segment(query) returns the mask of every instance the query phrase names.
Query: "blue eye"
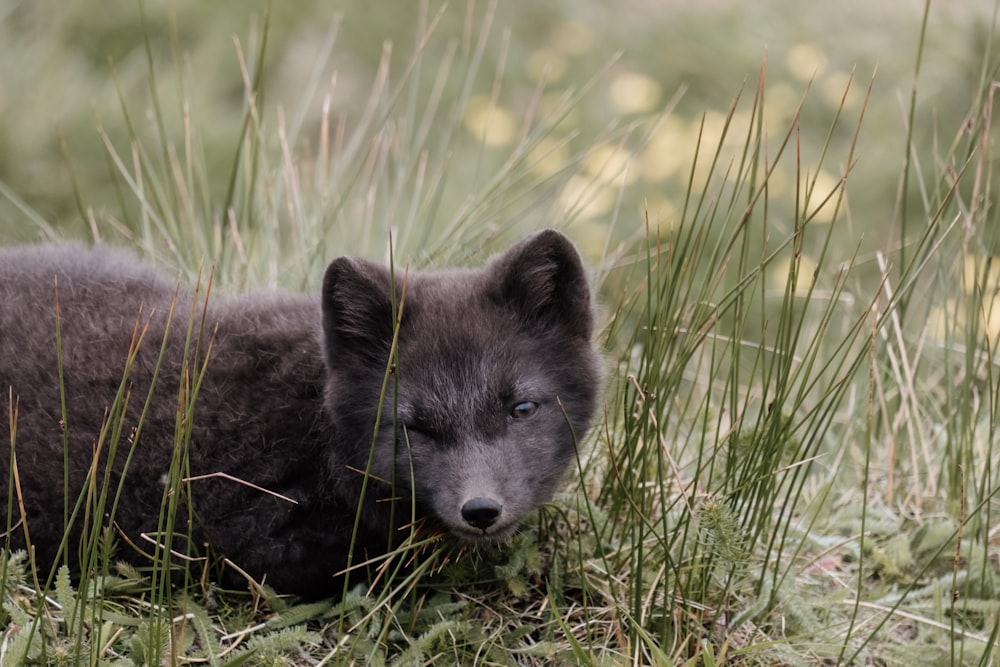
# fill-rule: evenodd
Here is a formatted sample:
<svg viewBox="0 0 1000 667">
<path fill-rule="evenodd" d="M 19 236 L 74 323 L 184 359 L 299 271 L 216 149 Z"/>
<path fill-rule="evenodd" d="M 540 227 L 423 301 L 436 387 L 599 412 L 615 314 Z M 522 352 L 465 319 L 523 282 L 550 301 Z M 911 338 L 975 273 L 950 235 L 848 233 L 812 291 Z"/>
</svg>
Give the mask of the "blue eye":
<svg viewBox="0 0 1000 667">
<path fill-rule="evenodd" d="M 532 417 L 537 413 L 539 406 L 537 403 L 530 401 L 524 401 L 516 404 L 511 410 L 510 417 L 514 419 L 528 419 Z"/>
</svg>

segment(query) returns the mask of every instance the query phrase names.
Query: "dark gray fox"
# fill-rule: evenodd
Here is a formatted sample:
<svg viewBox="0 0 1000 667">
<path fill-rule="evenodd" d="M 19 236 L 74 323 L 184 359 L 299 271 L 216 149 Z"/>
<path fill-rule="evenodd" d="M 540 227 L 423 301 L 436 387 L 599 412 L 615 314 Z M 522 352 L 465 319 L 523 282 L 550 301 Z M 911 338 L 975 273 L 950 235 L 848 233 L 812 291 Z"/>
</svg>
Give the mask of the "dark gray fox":
<svg viewBox="0 0 1000 667">
<path fill-rule="evenodd" d="M 78 567 L 83 522 L 110 527 L 123 539 L 116 556 L 137 563 L 157 547 L 160 511 L 167 481 L 181 479 L 184 494 L 171 548 L 201 553 L 205 546 L 281 592 L 313 597 L 334 593 L 337 572 L 379 555 L 401 539 L 399 529 L 420 518 L 469 543 L 488 543 L 508 538 L 527 514 L 554 494 L 593 418 L 600 384 L 599 358 L 592 343 L 593 315 L 588 278 L 577 251 L 563 234 L 549 230 L 528 237 L 480 269 L 390 275 L 388 269 L 356 258 L 336 258 L 324 274 L 321 298 L 284 294 L 209 299 L 204 312 L 175 283 L 122 252 L 73 246 L 40 246 L 0 249 L 0 388 L 16 416 L 13 453 L 0 455 L 0 494 L 15 500 L 10 545 L 24 547 L 27 532 L 40 567 L 52 564 L 65 532 L 65 513 L 84 498 L 65 547 Z M 170 475 L 177 432 L 190 431 L 187 467 Z M 25 514 L 8 484 L 14 459 Z M 104 479 L 110 484 L 105 505 L 96 504 Z M 125 481 L 112 515 L 112 503 L 126 463 Z M 68 451 L 68 496 L 64 488 L 64 450 Z M 195 390 L 192 415 L 183 407 Z M 199 344 L 205 374 L 194 353 Z"/>
</svg>

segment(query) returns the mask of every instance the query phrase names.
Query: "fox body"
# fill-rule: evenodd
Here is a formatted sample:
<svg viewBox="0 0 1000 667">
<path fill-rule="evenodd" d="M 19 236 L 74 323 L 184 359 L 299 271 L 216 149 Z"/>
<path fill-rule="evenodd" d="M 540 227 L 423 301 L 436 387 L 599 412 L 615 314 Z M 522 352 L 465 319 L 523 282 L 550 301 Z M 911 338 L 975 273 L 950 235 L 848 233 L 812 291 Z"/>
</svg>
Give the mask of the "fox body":
<svg viewBox="0 0 1000 667">
<path fill-rule="evenodd" d="M 328 266 L 319 298 L 284 294 L 209 299 L 203 311 L 169 279 L 121 252 L 59 245 L 0 249 L 0 386 L 15 415 L 12 455 L 0 455 L 0 494 L 16 498 L 11 543 L 24 546 L 26 532 L 40 566 L 52 564 L 65 532 L 65 507 L 87 498 L 69 532 L 68 550 L 75 563 L 84 519 L 108 526 L 146 552 L 156 548 L 161 504 L 178 443 L 188 442 L 183 487 L 193 512 L 180 511 L 174 532 L 234 562 L 245 572 L 283 592 L 315 596 L 334 592 L 335 574 L 354 563 L 381 555 L 415 517 L 440 526 L 463 542 L 480 543 L 506 539 L 531 510 L 552 497 L 593 417 L 599 386 L 599 360 L 592 343 L 593 315 L 587 276 L 574 246 L 557 231 L 543 231 L 520 242 L 479 269 L 391 275 L 386 268 L 355 258 L 338 258 Z M 111 490 L 98 518 L 89 485 L 107 475 Z M 118 557 L 143 562 L 133 546 L 121 546 Z M 16 461 L 17 493 L 8 489 L 11 461 Z M 193 354 L 200 331 L 204 372 Z M 182 406 L 195 389 L 192 416 Z M 111 503 L 127 465 L 114 513 Z"/>
</svg>

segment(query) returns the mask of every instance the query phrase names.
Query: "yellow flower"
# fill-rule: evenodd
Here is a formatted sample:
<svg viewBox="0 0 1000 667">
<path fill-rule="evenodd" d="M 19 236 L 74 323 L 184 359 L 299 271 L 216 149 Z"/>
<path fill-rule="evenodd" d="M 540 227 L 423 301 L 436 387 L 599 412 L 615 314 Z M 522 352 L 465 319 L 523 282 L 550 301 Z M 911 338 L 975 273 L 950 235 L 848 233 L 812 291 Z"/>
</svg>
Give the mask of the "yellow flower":
<svg viewBox="0 0 1000 667">
<path fill-rule="evenodd" d="M 612 208 L 615 200 L 615 191 L 611 188 L 603 185 L 581 175 L 575 175 L 568 180 L 559 198 L 560 203 L 565 213 L 574 218 L 584 220 L 597 217 L 606 213 Z"/>
<path fill-rule="evenodd" d="M 630 168 L 631 154 L 620 146 L 605 142 L 597 145 L 588 152 L 583 161 L 584 172 L 603 183 L 630 184 L 635 181 L 635 170 Z"/>
<path fill-rule="evenodd" d="M 587 52 L 593 46 L 594 36 L 590 28 L 582 24 L 573 22 L 558 23 L 551 32 L 551 42 L 557 50 L 568 55 L 581 55 Z"/>
<path fill-rule="evenodd" d="M 693 143 L 690 138 L 687 125 L 672 115 L 662 119 L 653 132 L 645 148 L 637 159 L 636 170 L 638 176 L 647 182 L 658 183 L 666 181 L 680 169 L 690 165 Z"/>
<path fill-rule="evenodd" d="M 548 137 L 542 137 L 531 149 L 527 157 L 527 163 L 535 174 L 541 178 L 546 178 L 554 175 L 566 167 L 569 161 L 569 151 L 567 142 Z"/>
<path fill-rule="evenodd" d="M 963 287 L 966 293 L 970 294 L 979 291 L 990 296 L 1000 288 L 1000 257 L 990 258 L 989 272 L 986 271 L 986 257 L 971 255 L 966 255 L 963 260 Z"/>
<path fill-rule="evenodd" d="M 803 98 L 803 94 L 786 83 L 779 83 L 768 86 L 765 92 L 764 117 L 764 123 L 769 135 L 773 137 L 782 136 L 787 133 L 789 125 Z"/>
<path fill-rule="evenodd" d="M 815 261 L 807 255 L 802 254 L 799 259 L 798 268 L 792 290 L 795 296 L 803 297 L 808 295 L 813 283 L 815 273 L 818 267 Z M 772 289 L 783 292 L 792 272 L 792 258 L 782 258 L 775 262 L 771 273 Z"/>
<path fill-rule="evenodd" d="M 531 79 L 537 82 L 551 83 L 557 81 L 563 77 L 567 69 L 567 62 L 564 56 L 550 49 L 539 49 L 530 54 L 527 63 L 527 72 Z"/>
<path fill-rule="evenodd" d="M 613 105 L 617 111 L 624 114 L 643 113 L 653 110 L 661 100 L 661 85 L 653 79 L 643 74 L 634 72 L 622 72 L 615 77 L 610 86 L 610 97 Z"/>
<path fill-rule="evenodd" d="M 857 79 L 853 80 L 847 73 L 837 72 L 826 76 L 820 82 L 821 92 L 826 102 L 833 107 L 838 108 L 843 104 L 844 109 L 856 107 L 860 104 L 864 97 L 864 91 Z"/>
<path fill-rule="evenodd" d="M 801 81 L 811 81 L 824 71 L 827 63 L 826 53 L 817 45 L 813 43 L 800 43 L 793 46 L 787 54 L 787 63 L 790 73 Z"/>
<path fill-rule="evenodd" d="M 483 95 L 475 95 L 470 97 L 465 112 L 464 119 L 466 127 L 469 132 L 489 146 L 502 146 L 510 143 L 513 139 L 517 130 L 517 123 L 512 114 L 502 107 L 491 104 L 489 98 Z"/>
<path fill-rule="evenodd" d="M 804 174 L 800 186 L 802 190 L 801 195 L 803 204 L 806 208 L 806 215 L 811 217 L 810 221 L 818 223 L 831 223 L 841 195 L 836 190 L 841 187 L 840 179 L 835 177 L 824 171 L 820 171 L 815 178 L 815 184 L 812 188 L 808 201 L 806 201 L 806 195 L 813 181 L 811 175 Z"/>
</svg>

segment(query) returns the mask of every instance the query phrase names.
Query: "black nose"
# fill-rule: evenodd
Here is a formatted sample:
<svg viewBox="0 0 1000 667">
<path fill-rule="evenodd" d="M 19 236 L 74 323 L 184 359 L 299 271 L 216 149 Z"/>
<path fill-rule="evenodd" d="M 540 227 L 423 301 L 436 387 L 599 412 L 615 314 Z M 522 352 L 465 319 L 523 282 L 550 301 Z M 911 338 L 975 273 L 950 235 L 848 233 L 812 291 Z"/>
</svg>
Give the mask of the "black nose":
<svg viewBox="0 0 1000 667">
<path fill-rule="evenodd" d="M 495 523 L 500 516 L 502 508 L 496 501 L 486 498 L 475 498 L 466 502 L 461 509 L 462 516 L 466 523 L 473 527 L 484 531 L 489 527 Z"/>
</svg>

